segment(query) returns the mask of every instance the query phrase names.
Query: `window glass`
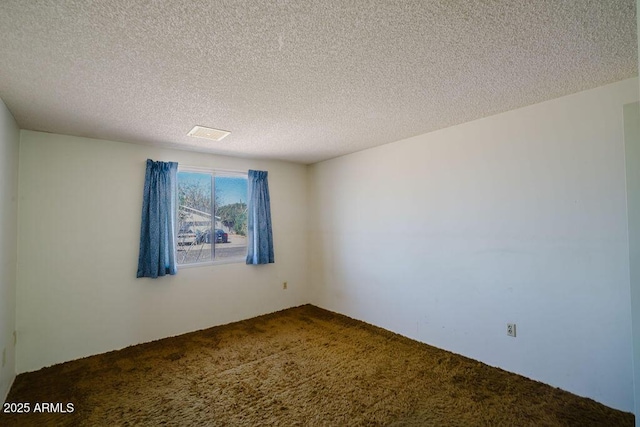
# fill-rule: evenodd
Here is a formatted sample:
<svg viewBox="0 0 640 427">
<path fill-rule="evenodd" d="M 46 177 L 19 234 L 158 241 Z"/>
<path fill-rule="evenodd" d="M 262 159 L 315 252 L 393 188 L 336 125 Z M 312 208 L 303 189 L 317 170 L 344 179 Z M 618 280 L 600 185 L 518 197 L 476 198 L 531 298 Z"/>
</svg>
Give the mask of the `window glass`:
<svg viewBox="0 0 640 427">
<path fill-rule="evenodd" d="M 243 262 L 246 256 L 247 234 L 247 174 L 232 174 L 213 171 L 191 171 L 187 169 L 178 171 L 178 217 L 177 252 L 178 264 L 183 265 L 217 262 Z"/>
</svg>

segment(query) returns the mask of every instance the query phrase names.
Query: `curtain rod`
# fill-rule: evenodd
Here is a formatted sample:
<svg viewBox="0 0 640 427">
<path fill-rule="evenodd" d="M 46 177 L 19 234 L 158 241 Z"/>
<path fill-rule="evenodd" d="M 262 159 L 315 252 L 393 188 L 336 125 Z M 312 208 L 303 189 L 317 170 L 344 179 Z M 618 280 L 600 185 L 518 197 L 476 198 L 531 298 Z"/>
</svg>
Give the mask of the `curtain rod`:
<svg viewBox="0 0 640 427">
<path fill-rule="evenodd" d="M 247 174 L 249 169 L 243 170 L 239 170 L 225 169 L 209 167 L 195 166 L 189 166 L 181 167 L 179 162 L 178 166 L 178 170 L 182 169 L 186 171 L 191 170 L 195 171 L 212 172 L 217 172 L 237 174 Z"/>
</svg>

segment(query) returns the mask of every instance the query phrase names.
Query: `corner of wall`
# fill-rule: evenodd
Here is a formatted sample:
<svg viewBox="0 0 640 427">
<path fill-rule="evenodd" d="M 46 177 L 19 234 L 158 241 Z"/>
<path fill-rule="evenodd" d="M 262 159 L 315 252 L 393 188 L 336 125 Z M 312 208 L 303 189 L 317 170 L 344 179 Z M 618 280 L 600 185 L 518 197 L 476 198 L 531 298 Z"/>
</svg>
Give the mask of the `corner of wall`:
<svg viewBox="0 0 640 427">
<path fill-rule="evenodd" d="M 16 376 L 15 349 L 14 333 L 16 318 L 17 262 L 17 225 L 18 217 L 17 213 L 18 197 L 18 159 L 20 132 L 15 120 L 3 101 L 0 98 L 0 397 L 5 401 Z"/>
<path fill-rule="evenodd" d="M 311 177 L 313 165 L 307 164 L 305 167 L 305 198 L 304 202 L 305 210 L 305 235 L 306 243 L 305 247 L 306 255 L 305 282 L 306 286 L 305 299 L 305 304 L 313 304 L 313 276 L 311 268 L 312 264 L 312 237 L 310 232 L 312 224 L 312 208 L 311 204 L 312 200 L 311 187 L 312 181 Z"/>
<path fill-rule="evenodd" d="M 320 307 L 320 303 L 318 293 L 322 283 L 322 279 L 317 275 L 322 273 L 322 269 L 318 265 L 319 256 L 321 252 L 319 249 L 320 242 L 318 240 L 319 236 L 318 229 L 318 217 L 320 209 L 317 202 L 316 176 L 317 164 L 312 164 L 307 166 L 307 206 L 308 210 L 307 225 L 307 241 L 308 263 L 309 290 L 308 295 L 309 303 Z"/>
</svg>

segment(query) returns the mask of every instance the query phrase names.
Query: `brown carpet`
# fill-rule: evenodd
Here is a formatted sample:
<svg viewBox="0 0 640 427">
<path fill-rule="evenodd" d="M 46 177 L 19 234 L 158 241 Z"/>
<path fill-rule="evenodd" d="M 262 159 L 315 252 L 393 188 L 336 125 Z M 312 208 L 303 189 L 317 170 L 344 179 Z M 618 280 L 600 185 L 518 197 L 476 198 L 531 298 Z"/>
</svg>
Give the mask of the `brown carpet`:
<svg viewBox="0 0 640 427">
<path fill-rule="evenodd" d="M 528 426 L 563 425 L 634 426 L 634 416 L 569 393 L 400 336 L 355 320 L 308 305 L 236 323 L 200 331 L 65 363 L 18 376 L 6 402 L 30 402 L 31 414 L 0 414 L 0 425 L 68 425 L 72 426 L 131 425 L 255 425 L 304 426 L 317 425 L 340 426 L 356 425 L 475 426 Z M 35 403 L 73 403 L 74 413 L 33 413 Z"/>
</svg>

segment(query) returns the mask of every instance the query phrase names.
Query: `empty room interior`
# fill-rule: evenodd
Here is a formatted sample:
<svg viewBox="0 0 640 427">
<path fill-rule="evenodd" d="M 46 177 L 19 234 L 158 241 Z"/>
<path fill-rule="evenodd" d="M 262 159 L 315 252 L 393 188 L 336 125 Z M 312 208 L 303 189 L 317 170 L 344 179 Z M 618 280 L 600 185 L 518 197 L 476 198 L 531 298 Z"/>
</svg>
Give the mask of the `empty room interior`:
<svg viewBox="0 0 640 427">
<path fill-rule="evenodd" d="M 2 0 L 0 6 L 0 386 L 4 418 L 18 425 L 45 415 L 51 423 L 181 424 L 167 415 L 191 408 L 187 424 L 250 425 L 467 425 L 535 425 L 590 424 L 577 418 L 588 409 L 640 427 L 640 123 L 636 0 L 495 2 L 468 1 L 238 2 L 108 0 L 100 2 Z M 178 199 L 168 236 L 176 270 L 156 278 L 139 277 L 149 161 L 176 165 Z M 142 352 L 177 346 L 171 338 L 204 344 L 198 358 L 203 373 L 192 375 L 187 350 L 169 350 L 158 364 L 181 367 L 168 395 L 143 396 L 141 378 L 123 375 L 142 371 Z M 533 394 L 575 399 L 555 412 L 485 378 L 469 397 L 457 388 L 480 376 L 475 368 L 542 390 Z M 102 407 L 85 383 L 116 368 L 113 388 L 130 384 L 150 404 L 128 411 L 133 397 Z M 250 263 L 251 254 L 261 252 L 262 199 L 252 185 L 257 176 L 266 176 L 272 249 L 270 261 Z M 71 394 L 37 393 L 55 372 Z M 220 140 L 188 135 L 195 125 L 224 131 Z M 489 406 L 490 399 L 502 409 L 467 419 L 461 413 Z M 186 206 L 190 191 L 203 188 L 208 201 Z M 431 389 L 426 378 L 435 372 L 450 379 Z M 184 400 L 152 414 L 170 400 L 169 394 Z M 243 406 L 248 394 L 261 392 L 260 398 Z M 347 359 L 336 358 L 341 347 L 349 350 Z M 59 377 L 72 370 L 78 381 Z M 29 401 L 15 400 L 29 389 Z M 538 405 L 543 415 L 527 412 Z M 98 359 L 112 365 L 96 368 Z"/>
</svg>

